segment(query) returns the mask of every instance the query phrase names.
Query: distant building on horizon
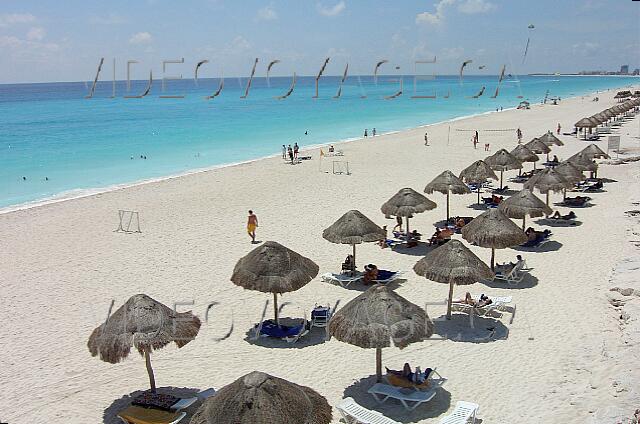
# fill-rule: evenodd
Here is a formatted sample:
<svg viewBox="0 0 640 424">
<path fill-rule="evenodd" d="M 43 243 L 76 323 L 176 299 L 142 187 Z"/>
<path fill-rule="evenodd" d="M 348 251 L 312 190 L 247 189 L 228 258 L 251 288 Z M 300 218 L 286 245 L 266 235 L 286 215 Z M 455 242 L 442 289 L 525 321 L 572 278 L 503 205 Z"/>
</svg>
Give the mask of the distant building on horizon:
<svg viewBox="0 0 640 424">
<path fill-rule="evenodd" d="M 621 75 L 625 75 L 629 73 L 629 65 L 622 65 L 619 72 Z"/>
<path fill-rule="evenodd" d="M 636 70 L 635 68 L 632 75 L 640 75 L 640 68 L 636 68 Z"/>
</svg>

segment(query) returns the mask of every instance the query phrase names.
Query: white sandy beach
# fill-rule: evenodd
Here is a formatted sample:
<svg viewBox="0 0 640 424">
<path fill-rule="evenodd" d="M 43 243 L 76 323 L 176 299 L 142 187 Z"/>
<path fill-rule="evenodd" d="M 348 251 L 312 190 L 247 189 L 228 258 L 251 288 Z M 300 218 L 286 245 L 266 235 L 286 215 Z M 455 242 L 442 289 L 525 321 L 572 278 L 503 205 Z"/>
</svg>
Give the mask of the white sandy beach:
<svg viewBox="0 0 640 424">
<path fill-rule="evenodd" d="M 502 148 L 513 149 L 517 144 L 515 128 L 522 128 L 525 143 L 562 123 L 562 131 L 569 131 L 575 122 L 615 104 L 611 90 L 592 103 L 591 96 L 562 100 L 560 105 L 533 105 L 530 111 L 509 110 L 427 127 L 430 146 L 424 146 L 424 127 L 335 146 L 344 152 L 352 175 L 337 175 L 319 171 L 319 150 L 312 150 L 313 159 L 292 167 L 272 158 L 0 215 L 0 285 L 5 303 L 0 314 L 0 338 L 5 348 L 0 360 L 0 421 L 12 423 L 115 423 L 119 398 L 149 386 L 144 361 L 135 351 L 121 364 L 112 365 L 91 357 L 86 345 L 89 335 L 105 318 L 113 298 L 117 309 L 133 294 L 144 293 L 180 311 L 192 310 L 204 321 L 198 337 L 180 350 L 171 345 L 151 355 L 158 387 L 219 388 L 255 369 L 316 389 L 334 405 L 346 396 L 403 423 L 435 423 L 460 400 L 478 402 L 483 423 L 613 423 L 624 413 L 628 418 L 640 404 L 638 360 L 640 356 L 640 286 L 638 282 L 638 219 L 625 215 L 640 199 L 638 162 L 621 165 L 602 164 L 597 175 L 618 181 L 605 184 L 605 192 L 590 194 L 594 206 L 575 210 L 581 225 L 573 227 L 541 227 L 553 230 L 553 241 L 538 252 L 523 252 L 532 276 L 517 286 L 475 284 L 456 288 L 456 297 L 468 292 L 512 297 L 518 309 L 514 319 L 476 319 L 472 330 L 467 316 L 458 314 L 452 322 L 443 322 L 445 305 L 429 305 L 426 312 L 437 321 L 433 338 L 400 350 L 394 347 L 383 350 L 383 365 L 399 370 L 405 362 L 436 368 L 449 381 L 432 401 L 407 414 L 394 400 L 378 406 L 366 392 L 375 375 L 375 352 L 314 335 L 293 345 L 261 346 L 247 340 L 247 331 L 258 321 L 269 295 L 241 289 L 229 281 L 235 262 L 255 247 L 244 230 L 248 208 L 259 216 L 258 240 L 274 240 L 317 262 L 321 273 L 337 270 L 351 248 L 323 240 L 322 231 L 349 209 L 357 209 L 380 225 L 395 225 L 380 212 L 380 206 L 401 188 L 410 187 L 421 192 L 430 180 L 447 168 L 455 173 Z M 395 291 L 419 306 L 445 300 L 449 287 L 418 277 L 412 270 L 422 251 L 400 253 L 368 244 L 358 246 L 358 264 L 374 263 L 383 268 L 406 271 L 406 279 Z M 283 296 L 285 316 L 308 316 L 315 303 L 344 304 L 362 292 L 323 283 L 319 276 L 304 288 Z M 439 208 L 415 216 L 410 225 L 428 236 L 445 214 L 445 196 L 427 195 Z M 139 210 L 142 234 L 116 233 L 118 209 Z M 621 143 L 631 156 L 640 154 L 638 117 L 621 127 Z M 452 215 L 478 215 L 483 211 L 467 208 L 476 201 L 476 195 L 451 196 Z M 562 161 L 589 144 L 574 137 L 560 136 L 565 145 L 552 150 Z M 497 261 L 513 260 L 518 250 L 497 250 Z M 636 295 L 610 294 L 611 286 L 636 289 Z M 489 262 L 490 250 L 471 246 L 476 255 Z M 480 147 L 475 151 L 470 140 L 473 130 L 480 131 Z M 233 316 L 234 330 L 229 338 L 216 342 L 227 330 Z M 219 301 L 205 322 L 206 305 Z M 331 171 L 331 158 L 324 158 L 322 168 Z M 481 149 L 485 141 L 491 144 L 490 153 Z M 561 201 L 561 194 L 552 194 L 552 201 Z M 606 140 L 595 143 L 606 151 Z M 461 330 L 457 341 L 449 338 Z M 507 183 L 518 191 L 522 185 Z M 341 415 L 334 409 L 335 423 Z"/>
</svg>

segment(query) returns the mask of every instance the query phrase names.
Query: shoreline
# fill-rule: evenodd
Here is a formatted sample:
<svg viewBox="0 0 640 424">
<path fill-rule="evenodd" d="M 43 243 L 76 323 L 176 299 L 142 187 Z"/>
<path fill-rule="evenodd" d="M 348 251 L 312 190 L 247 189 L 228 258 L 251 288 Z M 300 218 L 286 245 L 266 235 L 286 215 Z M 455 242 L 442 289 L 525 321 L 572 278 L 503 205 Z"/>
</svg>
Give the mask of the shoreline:
<svg viewBox="0 0 640 424">
<path fill-rule="evenodd" d="M 159 177 L 148 178 L 100 187 L 83 188 L 66 190 L 56 194 L 39 199 L 17 204 L 0 207 L 0 215 L 38 208 L 60 203 L 127 189 L 166 181 L 232 167 L 249 164 L 255 162 L 280 157 L 279 153 L 250 159 L 243 161 L 213 165 L 205 167 L 192 169 Z M 431 123 L 420 124 L 416 126 L 380 133 L 376 137 L 392 135 L 464 120 L 517 109 L 515 106 L 498 111 L 493 110 L 460 116 L 445 120 Z M 352 142 L 363 141 L 374 137 L 355 137 L 330 141 L 320 144 L 314 144 L 301 149 L 300 153 L 323 148 L 329 145 L 344 145 Z M 603 91 L 596 91 L 569 97 L 564 100 L 569 100 L 601 93 Z M 628 87 L 624 86 L 610 89 L 604 92 Z M 536 103 L 532 103 L 531 108 L 542 105 Z"/>
</svg>

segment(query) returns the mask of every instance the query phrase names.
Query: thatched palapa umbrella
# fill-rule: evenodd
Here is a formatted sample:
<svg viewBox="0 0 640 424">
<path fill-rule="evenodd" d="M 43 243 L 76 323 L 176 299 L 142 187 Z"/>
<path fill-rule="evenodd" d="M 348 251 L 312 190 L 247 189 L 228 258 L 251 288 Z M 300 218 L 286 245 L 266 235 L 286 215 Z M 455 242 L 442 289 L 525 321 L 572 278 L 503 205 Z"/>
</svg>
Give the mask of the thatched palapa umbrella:
<svg viewBox="0 0 640 424">
<path fill-rule="evenodd" d="M 565 161 L 554 167 L 554 171 L 558 173 L 563 176 L 563 178 L 573 185 L 585 179 L 583 173 L 570 162 Z M 566 187 L 563 191 L 563 199 L 566 199 Z"/>
<path fill-rule="evenodd" d="M 573 183 L 567 180 L 559 173 L 552 168 L 548 168 L 535 175 L 524 184 L 524 188 L 533 191 L 534 188 L 538 189 L 541 193 L 546 194 L 546 205 L 549 206 L 549 191 L 560 192 L 566 189 L 569 189 L 573 187 Z"/>
<path fill-rule="evenodd" d="M 536 196 L 528 189 L 524 189 L 501 202 L 498 207 L 503 213 L 510 218 L 517 219 L 522 219 L 522 230 L 525 229 L 526 216 L 535 217 L 539 217 L 545 215 L 549 215 L 552 213 L 552 209 Z"/>
<path fill-rule="evenodd" d="M 503 174 L 505 170 L 522 169 L 522 164 L 517 158 L 512 155 L 505 149 L 501 149 L 494 154 L 484 159 L 484 162 L 488 165 L 494 170 L 500 171 L 500 189 L 504 188 L 503 187 Z"/>
<path fill-rule="evenodd" d="M 550 131 L 548 131 L 548 132 L 538 138 L 538 139 L 544 143 L 549 146 L 553 145 L 562 146 L 565 144 L 559 139 Z"/>
<path fill-rule="evenodd" d="M 518 145 L 509 153 L 523 163 L 526 162 L 532 162 L 534 165 L 535 170 L 535 162 L 539 160 L 539 158 L 534 152 L 524 145 Z"/>
<path fill-rule="evenodd" d="M 472 183 L 477 185 L 477 189 L 478 199 L 477 201 L 480 205 L 480 186 L 484 183 L 490 179 L 498 180 L 498 178 L 495 173 L 488 164 L 481 160 L 478 160 L 462 171 L 460 175 L 460 179 L 464 182 L 468 184 Z"/>
<path fill-rule="evenodd" d="M 522 244 L 529 239 L 522 230 L 501 211 L 497 208 L 488 210 L 473 220 L 462 228 L 462 237 L 469 242 L 485 248 L 491 248 L 491 270 L 495 270 L 495 249 L 501 249 Z"/>
<path fill-rule="evenodd" d="M 332 420 L 332 409 L 325 398 L 311 388 L 292 383 L 286 380 L 260 372 L 254 371 L 240 378 L 216 392 L 215 396 L 209 397 L 199 408 L 191 419 L 190 424 L 329 424 Z"/>
<path fill-rule="evenodd" d="M 135 347 L 140 354 L 145 357 L 146 367 L 149 377 L 151 390 L 155 392 L 156 388 L 155 379 L 150 359 L 151 353 L 173 342 L 180 348 L 193 340 L 198 333 L 201 323 L 199 319 L 190 312 L 179 313 L 159 302 L 144 294 L 137 294 L 128 299 L 126 303 L 109 316 L 104 324 L 94 329 L 88 341 L 88 347 L 93 357 L 99 355 L 101 360 L 111 363 L 117 363 L 128 357 L 131 347 Z"/>
<path fill-rule="evenodd" d="M 457 194 L 464 194 L 471 193 L 467 185 L 450 171 L 446 170 L 431 181 L 425 188 L 425 193 L 430 194 L 436 191 L 447 195 L 446 219 L 448 221 L 450 217 L 449 208 L 449 201 L 450 193 Z"/>
<path fill-rule="evenodd" d="M 409 240 L 410 233 L 409 228 L 409 218 L 418 213 L 434 209 L 437 207 L 436 203 L 430 200 L 423 195 L 410 188 L 403 188 L 386 202 L 382 205 L 381 210 L 385 215 L 391 215 L 403 217 L 406 217 L 407 240 Z"/>
<path fill-rule="evenodd" d="M 578 121 L 574 126 L 579 129 L 583 129 L 584 130 L 585 140 L 587 136 L 587 129 L 591 131 L 592 128 L 596 128 L 599 124 L 599 122 L 589 117 L 585 117 Z"/>
<path fill-rule="evenodd" d="M 449 284 L 449 289 L 447 315 L 447 319 L 451 319 L 451 313 L 454 285 L 469 285 L 481 280 L 493 278 L 493 274 L 487 265 L 484 263 L 459 240 L 452 240 L 429 252 L 425 257 L 418 261 L 414 267 L 414 271 L 419 275 L 436 282 Z"/>
<path fill-rule="evenodd" d="M 275 322 L 278 323 L 278 316 L 277 295 L 298 290 L 318 275 L 319 267 L 313 261 L 273 241 L 267 241 L 250 252 L 236 263 L 231 279 L 233 283 L 246 289 L 269 293 L 273 293 Z"/>
<path fill-rule="evenodd" d="M 537 154 L 546 154 L 547 162 L 549 159 L 549 154 L 551 151 L 550 147 L 541 141 L 537 138 L 534 138 L 529 142 L 524 145 L 524 146 L 528 148 L 532 151 Z M 534 164 L 534 170 L 535 168 L 535 162 Z"/>
<path fill-rule="evenodd" d="M 581 153 L 582 153 L 593 159 L 596 158 L 601 158 L 610 159 L 609 155 L 602 150 L 596 145 L 594 144 L 590 144 L 581 151 Z"/>
<path fill-rule="evenodd" d="M 581 152 L 579 152 L 567 159 L 567 162 L 569 162 L 580 171 L 586 171 L 593 172 L 597 171 L 598 167 L 597 163 L 593 159 L 591 155 Z"/>
<path fill-rule="evenodd" d="M 382 377 L 382 348 L 389 347 L 392 343 L 401 349 L 412 343 L 421 341 L 433 335 L 433 324 L 424 310 L 400 296 L 386 286 L 377 284 L 372 287 L 349 302 L 334 314 L 330 320 L 328 327 L 329 334 L 343 342 L 364 348 L 376 348 L 376 372 L 378 382 Z"/>
<path fill-rule="evenodd" d="M 333 243 L 342 244 L 351 244 L 353 247 L 353 272 L 356 268 L 355 262 L 356 256 L 356 245 L 365 242 L 372 242 L 382 240 L 386 237 L 385 231 L 359 211 L 355 210 L 351 210 L 346 213 L 329 227 L 323 231 L 323 238 Z"/>
</svg>

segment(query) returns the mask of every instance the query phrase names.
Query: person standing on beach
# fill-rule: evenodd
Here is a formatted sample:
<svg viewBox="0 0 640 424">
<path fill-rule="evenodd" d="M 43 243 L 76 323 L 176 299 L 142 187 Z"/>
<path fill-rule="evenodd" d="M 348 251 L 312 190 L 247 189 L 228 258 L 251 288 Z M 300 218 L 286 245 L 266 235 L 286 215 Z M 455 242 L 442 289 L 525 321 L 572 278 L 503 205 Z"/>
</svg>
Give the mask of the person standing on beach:
<svg viewBox="0 0 640 424">
<path fill-rule="evenodd" d="M 425 142 L 425 146 L 426 146 L 430 145 L 428 143 L 428 134 L 429 133 L 425 132 L 424 137 Z"/>
<path fill-rule="evenodd" d="M 364 132 L 364 137 L 368 137 L 368 129 L 365 129 Z"/>
<path fill-rule="evenodd" d="M 294 157 L 293 150 L 291 146 L 292 145 L 288 145 L 288 155 L 292 165 L 294 162 Z"/>
<path fill-rule="evenodd" d="M 557 135 L 560 135 L 561 129 L 561 125 L 559 122 L 557 125 Z"/>
<path fill-rule="evenodd" d="M 282 157 L 285 161 L 287 158 L 287 149 L 285 145 L 282 145 Z"/>
<path fill-rule="evenodd" d="M 376 133 L 376 128 L 374 127 L 372 131 L 372 136 L 375 137 L 377 132 Z"/>
<path fill-rule="evenodd" d="M 294 152 L 294 159 L 298 159 L 299 147 L 296 141 L 294 144 L 293 150 Z"/>
<path fill-rule="evenodd" d="M 516 132 L 517 137 L 518 141 L 518 144 L 521 144 L 522 136 L 522 132 L 520 128 L 518 128 Z"/>
<path fill-rule="evenodd" d="M 476 148 L 477 150 L 477 145 L 478 143 L 474 135 L 472 138 L 472 142 L 475 150 Z"/>
<path fill-rule="evenodd" d="M 256 236 L 255 231 L 258 226 L 258 219 L 256 215 L 254 214 L 252 210 L 249 210 L 248 212 L 247 231 L 252 240 L 252 244 L 256 244 Z"/>
<path fill-rule="evenodd" d="M 475 134 L 476 143 L 477 142 L 479 142 L 479 133 L 476 129 Z"/>
</svg>

